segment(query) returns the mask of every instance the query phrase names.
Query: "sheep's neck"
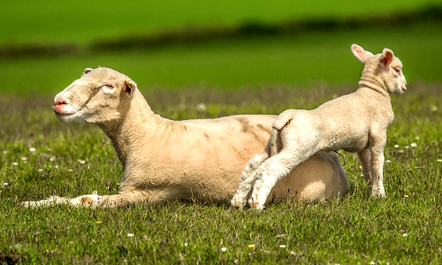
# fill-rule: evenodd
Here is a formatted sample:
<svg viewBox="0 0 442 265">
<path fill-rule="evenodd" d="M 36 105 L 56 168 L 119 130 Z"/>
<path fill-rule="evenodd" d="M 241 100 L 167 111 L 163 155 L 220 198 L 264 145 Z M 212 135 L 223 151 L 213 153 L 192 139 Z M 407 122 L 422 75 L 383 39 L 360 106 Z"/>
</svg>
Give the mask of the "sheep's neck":
<svg viewBox="0 0 442 265">
<path fill-rule="evenodd" d="M 119 159 L 123 166 L 123 170 L 125 169 L 127 164 L 130 153 L 140 148 L 145 148 L 149 141 L 143 140 L 141 139 L 148 137 L 150 131 L 155 131 L 157 134 L 158 128 L 164 128 L 164 119 L 153 112 L 143 96 L 139 93 L 134 95 L 134 96 L 126 113 L 122 113 L 122 120 L 115 122 L 111 122 L 107 124 L 99 124 L 99 126 L 111 140 Z M 147 127 L 149 131 L 143 130 Z"/>
</svg>

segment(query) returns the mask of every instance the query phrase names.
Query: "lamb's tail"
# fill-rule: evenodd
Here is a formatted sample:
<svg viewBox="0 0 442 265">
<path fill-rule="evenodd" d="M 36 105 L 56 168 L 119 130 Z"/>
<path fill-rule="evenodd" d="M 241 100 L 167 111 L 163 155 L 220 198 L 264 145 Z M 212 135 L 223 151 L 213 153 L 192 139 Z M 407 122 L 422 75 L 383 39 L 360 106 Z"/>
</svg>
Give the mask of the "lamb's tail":
<svg viewBox="0 0 442 265">
<path fill-rule="evenodd" d="M 271 156 L 272 156 L 278 153 L 282 147 L 282 144 L 280 134 L 281 134 L 281 130 L 291 122 L 295 113 L 294 112 L 293 110 L 286 110 L 278 116 L 274 122 L 273 121 L 272 129 L 269 142 L 270 146 Z"/>
<path fill-rule="evenodd" d="M 280 132 L 279 130 L 273 127 L 272 128 L 272 129 L 269 142 L 270 146 L 270 156 L 276 155 L 278 152 L 278 143 Z"/>
</svg>

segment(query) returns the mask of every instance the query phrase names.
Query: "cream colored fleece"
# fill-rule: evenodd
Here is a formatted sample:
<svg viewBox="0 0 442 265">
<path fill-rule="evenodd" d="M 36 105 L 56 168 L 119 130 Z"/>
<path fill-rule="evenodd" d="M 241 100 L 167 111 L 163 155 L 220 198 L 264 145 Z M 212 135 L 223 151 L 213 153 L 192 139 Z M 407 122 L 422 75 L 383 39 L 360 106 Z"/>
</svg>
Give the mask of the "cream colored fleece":
<svg viewBox="0 0 442 265">
<path fill-rule="evenodd" d="M 135 203 L 157 204 L 175 200 L 190 200 L 226 202 L 232 197 L 239 182 L 239 176 L 251 156 L 264 148 L 269 137 L 272 123 L 277 116 L 265 115 L 240 115 L 214 119 L 174 121 L 161 117 L 153 112 L 133 81 L 123 74 L 109 68 L 85 69 L 85 74 L 56 96 L 53 109 L 59 119 L 66 122 L 86 122 L 98 125 L 111 140 L 122 164 L 124 173 L 121 180 L 119 193 L 114 195 L 104 195 L 90 194 L 71 199 L 54 196 L 46 200 L 25 202 L 24 206 L 39 206 L 60 203 L 90 206 L 123 206 Z M 322 152 L 312 156 L 273 189 L 271 198 L 279 200 L 289 198 L 311 200 L 330 199 L 347 192 L 349 185 L 344 171 L 337 156 L 333 153 Z"/>
<path fill-rule="evenodd" d="M 261 160 L 251 160 L 249 164 L 258 163 L 253 170 L 244 170 L 239 187 L 232 201 L 232 206 L 243 207 L 235 201 L 243 203 L 253 186 L 253 192 L 249 201 L 253 208 L 262 209 L 270 191 L 278 181 L 282 179 L 290 172 L 296 169 L 298 165 L 319 151 L 332 151 L 341 149 L 351 152 L 357 152 L 362 164 L 365 178 L 372 197 L 385 197 L 383 182 L 383 169 L 384 157 L 383 152 L 386 141 L 386 132 L 394 118 L 390 97 L 390 93 L 401 94 L 406 90 L 406 81 L 402 71 L 402 62 L 388 49 L 384 49 L 383 53 L 375 55 L 354 44 L 351 48 L 354 55 L 365 65 L 358 88 L 355 92 L 338 98 L 325 103 L 313 110 L 287 110 L 280 114 L 274 123 L 269 143 L 271 155 L 264 155 Z"/>
</svg>

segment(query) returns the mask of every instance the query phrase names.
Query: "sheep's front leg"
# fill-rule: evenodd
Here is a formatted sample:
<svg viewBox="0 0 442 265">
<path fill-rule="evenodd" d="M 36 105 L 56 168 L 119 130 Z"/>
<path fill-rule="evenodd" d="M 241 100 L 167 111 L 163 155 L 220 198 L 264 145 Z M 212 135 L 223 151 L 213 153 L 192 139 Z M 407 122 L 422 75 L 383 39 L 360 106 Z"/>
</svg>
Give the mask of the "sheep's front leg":
<svg viewBox="0 0 442 265">
<path fill-rule="evenodd" d="M 20 203 L 19 205 L 28 208 L 48 207 L 58 204 L 70 204 L 70 199 L 65 197 L 54 196 L 50 196 L 48 199 L 36 201 L 25 201 Z"/>
<path fill-rule="evenodd" d="M 252 189 L 252 185 L 253 186 L 258 176 L 258 172 L 257 169 L 269 156 L 267 147 L 265 152 L 259 155 L 254 156 L 248 163 L 241 175 L 238 188 L 236 192 L 231 201 L 231 206 L 241 209 L 243 208 L 246 202 L 247 197 Z"/>
<path fill-rule="evenodd" d="M 64 197 L 52 196 L 45 200 L 35 201 L 29 201 L 21 203 L 22 206 L 32 208 L 53 206 L 59 204 L 65 204 L 73 206 L 86 207 L 93 207 L 91 208 L 100 207 L 104 208 L 108 207 L 125 206 L 137 203 L 148 203 L 148 198 L 146 193 L 141 191 L 132 191 L 113 195 L 104 195 L 100 196 L 95 193 L 87 195 L 83 195 L 75 198 L 70 199 Z"/>
<path fill-rule="evenodd" d="M 372 192 L 372 180 L 371 161 L 371 155 L 372 157 L 371 150 L 369 149 L 365 149 L 362 151 L 357 153 L 361 164 L 362 166 L 364 179 L 365 179 L 369 194 L 373 193 Z"/>
</svg>

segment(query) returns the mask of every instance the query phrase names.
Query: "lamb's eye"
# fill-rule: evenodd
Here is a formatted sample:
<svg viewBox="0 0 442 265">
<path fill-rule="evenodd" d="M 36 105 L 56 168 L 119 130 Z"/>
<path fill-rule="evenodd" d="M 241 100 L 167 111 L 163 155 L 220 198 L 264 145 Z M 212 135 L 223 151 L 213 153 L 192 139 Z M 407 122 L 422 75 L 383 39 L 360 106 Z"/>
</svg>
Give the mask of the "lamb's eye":
<svg viewBox="0 0 442 265">
<path fill-rule="evenodd" d="M 401 70 L 400 68 L 394 68 L 395 72 L 399 74 Z"/>
</svg>

